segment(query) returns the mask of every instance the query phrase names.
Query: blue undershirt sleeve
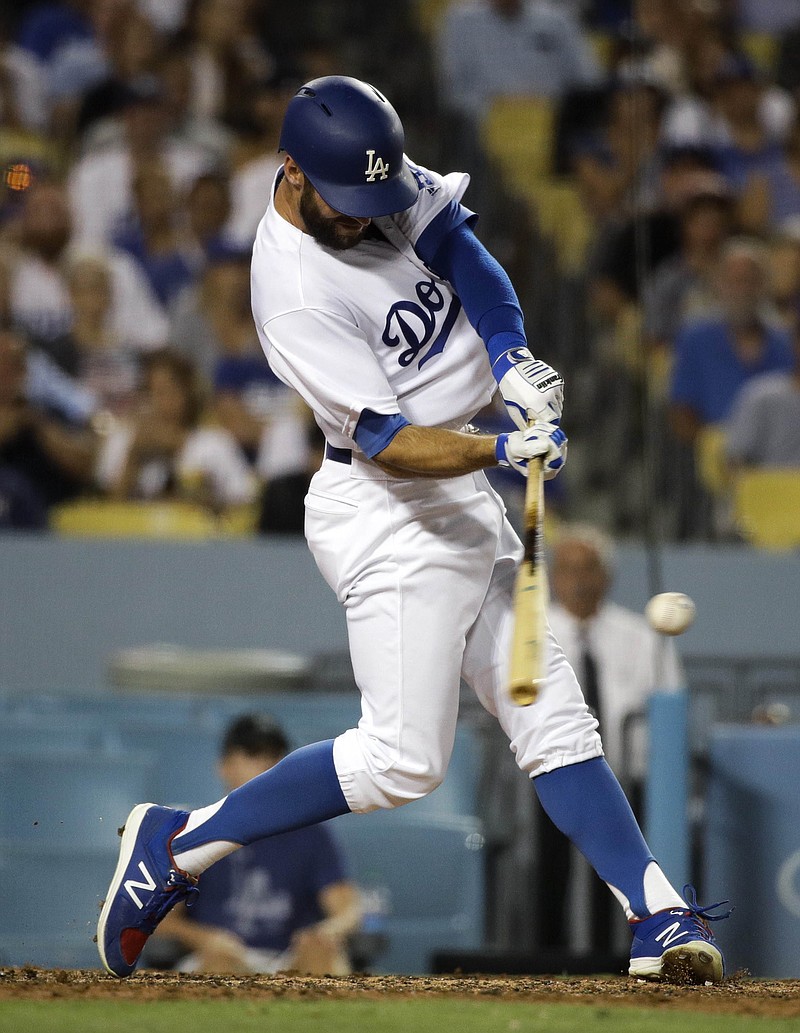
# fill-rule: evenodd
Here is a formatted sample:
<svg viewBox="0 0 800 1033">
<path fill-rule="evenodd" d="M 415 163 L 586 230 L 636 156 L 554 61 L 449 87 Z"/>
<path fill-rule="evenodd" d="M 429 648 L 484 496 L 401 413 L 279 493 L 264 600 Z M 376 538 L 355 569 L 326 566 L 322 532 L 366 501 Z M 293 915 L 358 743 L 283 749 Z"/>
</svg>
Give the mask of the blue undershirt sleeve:
<svg viewBox="0 0 800 1033">
<path fill-rule="evenodd" d="M 436 274 L 445 278 L 452 284 L 461 301 L 468 319 L 485 343 L 496 380 L 500 379 L 509 366 L 503 359 L 510 349 L 528 347 L 524 331 L 523 316 L 517 295 L 505 270 L 477 238 L 472 229 L 475 219 L 468 216 L 460 219 L 446 207 L 422 234 L 415 249 L 417 253 Z M 464 212 L 468 211 L 457 205 Z"/>
<path fill-rule="evenodd" d="M 365 408 L 361 413 L 353 437 L 359 447 L 368 458 L 372 458 L 386 448 L 402 427 L 409 425 L 409 421 L 399 413 L 387 414 L 380 414 Z"/>
</svg>

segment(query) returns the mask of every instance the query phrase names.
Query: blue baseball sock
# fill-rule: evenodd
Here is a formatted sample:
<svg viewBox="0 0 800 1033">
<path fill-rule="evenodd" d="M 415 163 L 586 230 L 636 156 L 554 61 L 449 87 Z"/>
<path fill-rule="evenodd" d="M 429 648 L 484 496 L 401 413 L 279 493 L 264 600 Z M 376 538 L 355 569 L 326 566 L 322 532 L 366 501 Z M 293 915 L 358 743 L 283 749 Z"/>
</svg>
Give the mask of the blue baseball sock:
<svg viewBox="0 0 800 1033">
<path fill-rule="evenodd" d="M 233 791 L 219 803 L 191 813 L 186 831 L 175 837 L 172 843 L 172 850 L 177 862 L 181 857 L 189 863 L 180 865 L 194 875 L 234 847 L 203 851 L 207 844 L 245 845 L 256 840 L 316 823 L 349 812 L 349 808 L 341 789 L 333 761 L 333 739 L 302 747 L 291 753 L 272 768 Z"/>
<path fill-rule="evenodd" d="M 533 783 L 542 806 L 554 823 L 577 847 L 604 881 L 617 889 L 626 897 L 634 916 L 643 917 L 650 913 L 645 897 L 645 872 L 654 859 L 645 841 L 629 804 L 616 778 L 604 758 L 600 757 L 563 767 L 534 778 Z"/>
</svg>

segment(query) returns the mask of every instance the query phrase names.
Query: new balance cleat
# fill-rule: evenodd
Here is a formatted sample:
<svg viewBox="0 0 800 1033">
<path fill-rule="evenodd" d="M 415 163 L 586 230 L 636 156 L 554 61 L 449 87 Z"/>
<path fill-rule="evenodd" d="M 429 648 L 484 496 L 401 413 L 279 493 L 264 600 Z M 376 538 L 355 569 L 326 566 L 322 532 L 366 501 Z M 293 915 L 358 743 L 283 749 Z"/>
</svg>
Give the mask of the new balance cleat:
<svg viewBox="0 0 800 1033">
<path fill-rule="evenodd" d="M 687 909 L 673 908 L 658 912 L 647 918 L 630 922 L 633 937 L 629 974 L 638 978 L 682 984 L 720 983 L 724 975 L 724 959 L 711 931 L 709 922 L 728 918 L 731 912 L 715 915 L 709 913 L 721 904 L 702 907 L 697 906 L 696 893 L 692 886 L 684 886 L 684 895 L 687 899 Z"/>
<path fill-rule="evenodd" d="M 129 815 L 123 828 L 119 860 L 100 915 L 97 932 L 98 949 L 103 965 L 108 972 L 119 977 L 126 977 L 134 971 L 146 942 L 164 916 L 182 899 L 190 904 L 197 893 L 197 879 L 178 869 L 171 852 L 172 839 L 186 826 L 187 812 L 146 803 L 135 806 Z"/>
</svg>

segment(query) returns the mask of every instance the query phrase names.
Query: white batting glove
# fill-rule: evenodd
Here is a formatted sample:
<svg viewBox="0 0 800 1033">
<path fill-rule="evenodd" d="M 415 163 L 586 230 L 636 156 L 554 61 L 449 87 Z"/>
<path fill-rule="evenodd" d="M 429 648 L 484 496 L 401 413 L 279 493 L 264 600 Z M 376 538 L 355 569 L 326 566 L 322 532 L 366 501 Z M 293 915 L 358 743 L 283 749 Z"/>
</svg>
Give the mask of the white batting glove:
<svg viewBox="0 0 800 1033">
<path fill-rule="evenodd" d="M 562 416 L 564 383 L 557 371 L 543 361 L 535 359 L 527 348 L 515 348 L 501 356 L 494 365 L 493 371 L 497 377 L 500 391 L 510 415 L 516 425 L 523 430 L 533 421 L 539 422 L 543 421 L 558 424 Z"/>
<path fill-rule="evenodd" d="M 567 438 L 562 429 L 551 422 L 538 421 L 525 429 L 501 434 L 497 439 L 495 452 L 499 465 L 512 467 L 527 477 L 527 466 L 530 459 L 543 456 L 543 479 L 551 479 L 556 476 L 566 460 L 567 450 Z"/>
</svg>

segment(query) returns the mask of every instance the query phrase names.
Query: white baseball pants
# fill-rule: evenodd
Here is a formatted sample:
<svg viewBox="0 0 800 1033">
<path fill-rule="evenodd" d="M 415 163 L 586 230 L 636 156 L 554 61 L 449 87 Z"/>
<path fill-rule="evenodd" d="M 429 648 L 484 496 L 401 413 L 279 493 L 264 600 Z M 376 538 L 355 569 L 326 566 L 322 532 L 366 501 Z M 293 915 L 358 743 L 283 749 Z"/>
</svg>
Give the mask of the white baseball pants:
<svg viewBox="0 0 800 1033">
<path fill-rule="evenodd" d="M 450 479 L 397 479 L 384 474 L 376 465 L 354 457 L 350 465 L 326 459 L 313 479 L 306 499 L 306 536 L 320 571 L 345 608 L 352 665 L 362 698 L 362 715 L 357 727 L 335 738 L 333 756 L 342 791 L 352 812 L 399 806 L 428 794 L 441 783 L 454 745 L 461 677 L 473 689 L 484 708 L 499 719 L 520 768 L 532 776 L 603 755 L 596 721 L 589 712 L 572 669 L 551 634 L 547 678 L 535 703 L 522 709 L 511 704 L 506 695 L 506 678 L 512 623 L 512 590 L 522 545 L 505 516 L 504 505 L 482 472 Z"/>
</svg>

